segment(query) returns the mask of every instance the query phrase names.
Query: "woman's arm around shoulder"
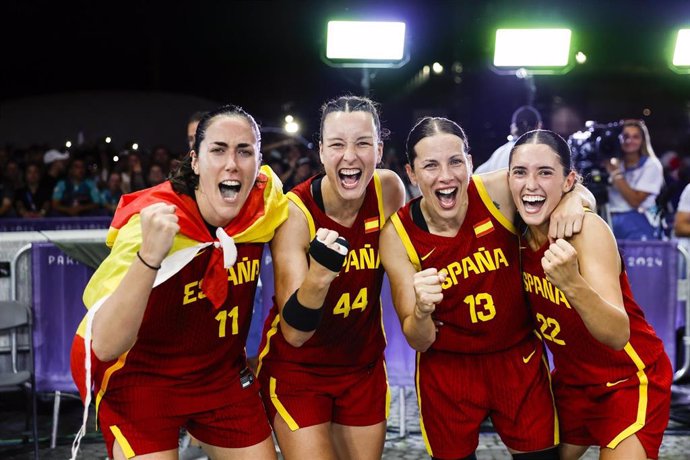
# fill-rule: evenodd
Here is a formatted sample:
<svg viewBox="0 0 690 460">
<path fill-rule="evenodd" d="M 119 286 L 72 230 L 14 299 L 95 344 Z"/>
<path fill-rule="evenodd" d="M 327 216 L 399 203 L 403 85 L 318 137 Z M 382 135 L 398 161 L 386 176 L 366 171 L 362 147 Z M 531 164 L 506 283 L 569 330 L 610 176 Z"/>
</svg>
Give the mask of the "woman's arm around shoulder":
<svg viewBox="0 0 690 460">
<path fill-rule="evenodd" d="M 512 198 L 508 183 L 508 168 L 503 168 L 497 170 L 472 176 L 475 181 L 479 180 L 483 185 L 489 197 L 495 206 L 508 221 L 512 222 L 517 211 L 516 206 Z"/>
<path fill-rule="evenodd" d="M 580 183 L 576 183 L 570 192 L 563 195 L 559 204 L 550 216 L 549 237 L 553 239 L 560 238 L 568 238 L 581 232 L 586 212 L 585 208 L 596 210 L 596 201 L 592 193 Z"/>
<path fill-rule="evenodd" d="M 551 215 L 549 231 L 549 236 L 554 239 L 559 238 L 567 238 L 581 231 L 586 208 L 595 209 L 596 201 L 592 193 L 585 187 L 580 184 L 575 184 L 572 191 L 564 195 L 560 203 Z M 475 176 L 481 180 L 490 198 L 506 219 L 512 222 L 517 211 L 508 183 L 508 169 L 501 169 L 492 172 Z"/>
</svg>

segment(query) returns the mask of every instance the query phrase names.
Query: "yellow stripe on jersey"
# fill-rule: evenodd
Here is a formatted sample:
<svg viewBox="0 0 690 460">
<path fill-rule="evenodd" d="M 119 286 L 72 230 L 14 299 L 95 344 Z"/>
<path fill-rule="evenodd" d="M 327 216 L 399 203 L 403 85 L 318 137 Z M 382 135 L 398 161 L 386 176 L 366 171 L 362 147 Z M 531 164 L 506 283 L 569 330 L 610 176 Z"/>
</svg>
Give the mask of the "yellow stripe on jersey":
<svg viewBox="0 0 690 460">
<path fill-rule="evenodd" d="M 96 398 L 95 409 L 97 415 L 99 406 L 103 396 L 107 390 L 109 380 L 112 374 L 124 367 L 129 350 L 119 357 L 117 362 L 111 366 L 105 371 L 103 379 L 100 388 L 99 392 Z"/>
<path fill-rule="evenodd" d="M 266 335 L 266 344 L 263 349 L 260 353 L 258 360 L 257 373 L 256 371 L 257 377 L 261 370 L 262 364 L 262 360 L 268 353 L 270 349 L 270 343 L 272 336 L 277 333 L 278 325 L 280 321 L 280 315 L 276 315 L 273 321 L 269 330 Z"/>
<path fill-rule="evenodd" d="M 274 377 L 270 377 L 270 398 L 273 404 L 277 411 L 286 423 L 290 429 L 290 430 L 294 432 L 300 428 L 293 418 L 288 412 L 287 410 L 279 400 L 277 394 L 275 393 L 276 385 L 276 380 Z"/>
<path fill-rule="evenodd" d="M 388 345 L 387 337 L 385 329 L 384 320 L 383 305 L 382 296 L 380 295 L 379 297 L 380 325 L 381 330 L 385 345 Z"/>
<path fill-rule="evenodd" d="M 420 377 L 419 364 L 421 353 L 417 351 L 416 356 L 416 360 L 415 381 L 417 392 L 419 415 L 420 426 L 423 437 L 424 442 L 429 456 L 433 457 L 432 449 L 429 442 L 427 433 L 424 424 L 422 412 L 422 406 L 420 392 Z"/>
<path fill-rule="evenodd" d="M 121 432 L 117 425 L 113 425 L 109 427 L 116 440 L 116 441 L 120 446 L 126 458 L 129 459 L 135 457 L 136 455 L 131 446 L 127 440 Z"/>
<path fill-rule="evenodd" d="M 504 227 L 512 233 L 517 234 L 517 232 L 512 222 L 505 217 L 496 206 L 489 195 L 480 176 L 476 175 L 471 177 L 476 186 L 478 192 L 484 204 L 490 212 L 501 224 Z"/>
<path fill-rule="evenodd" d="M 390 413 L 391 393 L 388 377 L 388 373 L 385 358 L 382 362 L 386 384 L 385 408 L 385 417 L 387 421 Z"/>
<path fill-rule="evenodd" d="M 379 212 L 379 229 L 382 229 L 386 219 L 385 212 L 383 197 L 382 186 L 380 176 L 376 170 L 373 177 L 377 199 L 378 208 Z"/>
<path fill-rule="evenodd" d="M 387 388 L 386 395 L 386 419 L 388 419 L 390 411 L 391 394 L 390 387 L 388 379 L 388 373 L 385 358 L 383 361 L 384 370 L 386 381 Z M 379 297 L 380 321 L 380 326 L 383 338 L 384 338 L 384 342 L 387 346 L 387 339 L 384 322 L 383 311 L 383 304 L 382 299 L 383 298 Z"/>
<path fill-rule="evenodd" d="M 616 436 L 606 447 L 614 449 L 619 445 L 618 444 L 644 427 L 646 419 L 646 414 L 648 399 L 648 378 L 644 370 L 645 365 L 630 343 L 628 342 L 624 348 L 625 352 L 632 360 L 638 369 L 637 376 L 640 382 L 639 389 L 639 395 L 636 421 Z"/>
<path fill-rule="evenodd" d="M 304 214 L 308 224 L 310 234 L 309 241 L 313 240 L 315 237 L 315 231 L 316 233 L 315 225 L 313 217 L 305 205 L 300 198 L 296 194 L 292 192 L 288 192 L 286 196 L 291 201 L 301 209 Z"/>
<path fill-rule="evenodd" d="M 493 231 L 494 227 L 492 222 L 489 217 L 483 221 L 477 224 L 475 224 L 473 228 L 476 236 L 479 237 L 483 236 Z"/>
<path fill-rule="evenodd" d="M 418 255 L 397 213 L 391 215 L 390 219 L 394 226 L 406 250 L 409 259 L 417 271 L 421 271 L 421 263 Z"/>
</svg>

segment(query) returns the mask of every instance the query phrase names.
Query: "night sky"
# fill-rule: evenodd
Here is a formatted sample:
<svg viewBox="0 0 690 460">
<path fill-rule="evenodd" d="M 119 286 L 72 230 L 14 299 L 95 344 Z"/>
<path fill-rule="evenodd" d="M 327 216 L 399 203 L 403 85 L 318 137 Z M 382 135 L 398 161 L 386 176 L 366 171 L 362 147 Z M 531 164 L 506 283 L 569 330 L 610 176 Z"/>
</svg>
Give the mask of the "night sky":
<svg viewBox="0 0 690 460">
<path fill-rule="evenodd" d="M 446 115 L 461 123 L 469 133 L 471 147 L 482 157 L 504 141 L 512 111 L 529 100 L 525 80 L 494 74 L 489 68 L 493 50 L 493 35 L 496 27 L 550 25 L 573 28 L 574 48 L 587 53 L 588 61 L 563 76 L 535 76 L 535 104 L 547 121 L 560 107 L 569 107 L 582 118 L 606 122 L 625 117 L 642 117 L 644 109 L 649 109 L 647 120 L 657 150 L 679 149 L 689 156 L 690 75 L 677 75 L 667 65 L 676 28 L 690 25 L 690 2 L 644 1 L 503 2 L 498 1 L 343 2 L 309 1 L 137 2 L 47 2 L 13 1 L 0 3 L 0 124 L 3 104 L 23 98 L 84 91 L 141 91 L 190 95 L 219 103 L 230 102 L 242 105 L 265 124 L 276 125 L 284 114 L 290 112 L 302 120 L 307 138 L 318 130 L 318 108 L 326 99 L 345 93 L 361 93 L 361 70 L 328 67 L 322 60 L 327 19 L 356 19 L 401 20 L 407 22 L 407 48 L 411 59 L 403 68 L 374 70 L 370 95 L 381 104 L 384 123 L 391 131 L 392 142 L 399 145 L 417 116 L 427 113 Z M 412 81 L 422 67 L 435 61 L 444 65 L 445 73 L 416 86 Z M 454 63 L 461 64 L 462 73 L 451 71 Z"/>
</svg>

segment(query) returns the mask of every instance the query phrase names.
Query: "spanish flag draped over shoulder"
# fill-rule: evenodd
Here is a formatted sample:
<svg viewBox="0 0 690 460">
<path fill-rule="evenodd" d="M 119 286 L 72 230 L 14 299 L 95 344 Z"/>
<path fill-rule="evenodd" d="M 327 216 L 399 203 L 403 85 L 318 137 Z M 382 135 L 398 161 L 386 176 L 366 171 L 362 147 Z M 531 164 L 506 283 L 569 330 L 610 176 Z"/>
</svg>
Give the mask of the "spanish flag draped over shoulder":
<svg viewBox="0 0 690 460">
<path fill-rule="evenodd" d="M 111 253 L 93 275 L 84 292 L 83 299 L 87 309 L 110 295 L 116 289 L 132 263 L 141 244 L 141 229 L 139 212 L 145 207 L 158 202 L 163 202 L 175 205 L 180 229 L 156 279 L 155 286 L 168 279 L 189 262 L 200 249 L 215 243 L 212 257 L 204 275 L 203 291 L 216 308 L 221 306 L 227 295 L 227 272 L 224 266 L 223 251 L 229 249 L 223 244 L 223 232 L 217 232 L 220 242 L 214 241 L 216 237 L 211 235 L 199 211 L 195 200 L 187 195 L 179 194 L 173 190 L 170 182 L 166 181 L 158 186 L 122 196 L 106 238 L 106 244 L 112 248 Z M 287 198 L 283 195 L 281 182 L 268 166 L 262 166 L 254 186 L 240 212 L 223 230 L 236 243 L 263 243 L 271 240 L 277 227 L 288 218 Z"/>
</svg>

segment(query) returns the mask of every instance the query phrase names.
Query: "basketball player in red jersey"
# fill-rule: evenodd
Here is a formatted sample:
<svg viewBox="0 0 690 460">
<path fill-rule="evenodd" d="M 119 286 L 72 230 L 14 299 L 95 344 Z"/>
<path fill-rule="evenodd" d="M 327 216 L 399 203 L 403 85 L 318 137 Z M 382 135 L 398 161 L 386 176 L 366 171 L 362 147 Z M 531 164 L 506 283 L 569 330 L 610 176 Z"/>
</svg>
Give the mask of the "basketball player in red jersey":
<svg viewBox="0 0 690 460">
<path fill-rule="evenodd" d="M 322 107 L 320 155 L 325 171 L 289 191 L 289 217 L 276 234 L 271 246 L 275 270 L 275 304 L 267 319 L 260 355 L 259 373 L 265 405 L 283 455 L 288 459 L 380 459 L 384 444 L 389 396 L 383 353 L 385 342 L 382 326 L 380 295 L 383 273 L 378 254 L 379 231 L 386 219 L 404 203 L 402 180 L 392 171 L 375 169 L 382 156 L 382 132 L 376 105 L 365 97 L 345 96 L 329 101 Z"/>
<path fill-rule="evenodd" d="M 561 457 L 567 459 L 578 459 L 590 445 L 600 446 L 600 458 L 627 460 L 656 458 L 669 417 L 672 375 L 671 365 L 660 340 L 645 319 L 642 311 L 635 301 L 611 230 L 603 219 L 593 213 L 586 213 L 581 232 L 570 238 L 550 241 L 546 233 L 552 211 L 577 181 L 568 145 L 558 134 L 545 130 L 527 132 L 518 139 L 510 154 L 509 182 L 513 198 L 526 228 L 522 245 L 524 285 L 534 317 L 544 341 L 552 352 L 554 361 L 553 386 L 560 423 L 562 440 Z"/>
<path fill-rule="evenodd" d="M 381 257 L 390 280 L 393 298 L 407 341 L 418 351 L 416 376 L 421 427 L 429 454 L 434 458 L 473 458 L 481 422 L 490 415 L 496 430 L 515 458 L 546 459 L 557 458 L 558 428 L 549 382 L 548 368 L 521 293 L 518 239 L 512 221 L 515 210 L 507 185 L 506 170 L 471 177 L 472 167 L 465 134 L 460 126 L 448 119 L 427 117 L 419 121 L 407 138 L 408 176 L 420 189 L 422 197 L 411 201 L 391 218 L 381 235 Z M 571 233 L 578 230 L 577 222 L 582 216 L 583 197 L 573 193 L 571 218 L 560 229 Z M 590 194 L 584 190 L 585 203 L 591 205 Z"/>
<path fill-rule="evenodd" d="M 194 147 L 175 178 L 157 186 L 122 197 L 107 239 L 113 250 L 93 276 L 83 295 L 89 311 L 74 340 L 72 352 L 72 373 L 88 408 L 92 380 L 98 416 L 110 459 L 177 459 L 179 428 L 185 427 L 214 459 L 276 458 L 270 429 L 256 383 L 247 367 L 244 349 L 250 322 L 263 245 L 272 238 L 275 228 L 287 218 L 287 203 L 279 180 L 261 162 L 259 129 L 252 116 L 236 106 L 224 106 L 206 115 L 198 125 Z"/>
</svg>

